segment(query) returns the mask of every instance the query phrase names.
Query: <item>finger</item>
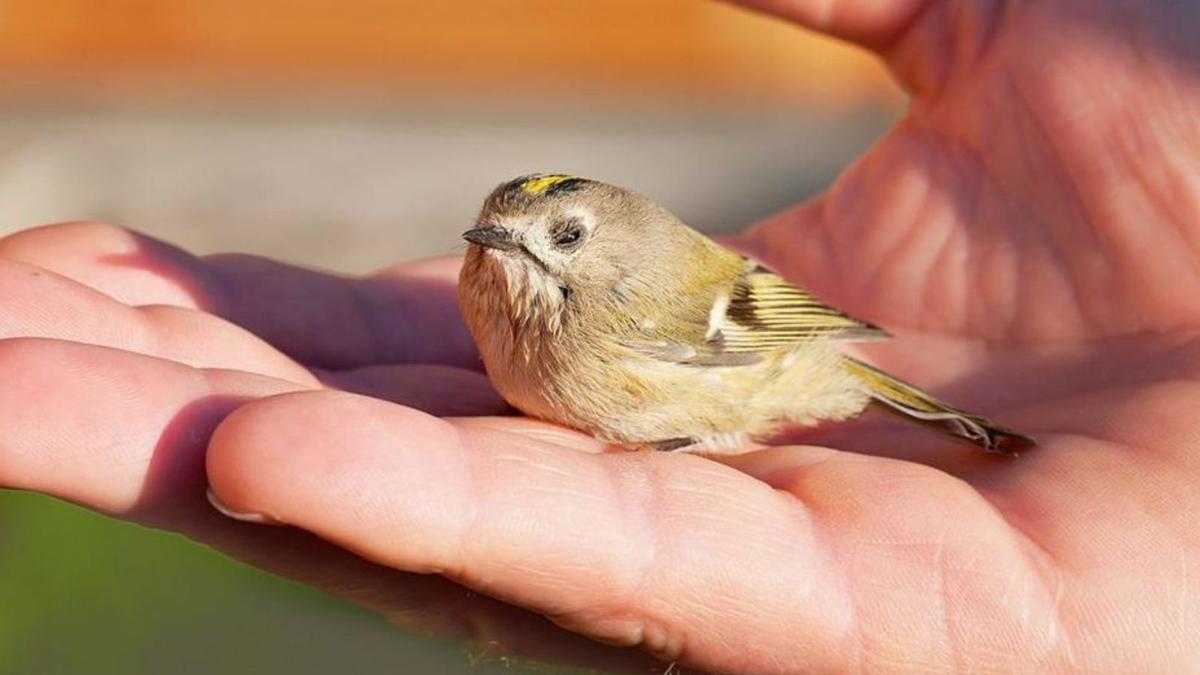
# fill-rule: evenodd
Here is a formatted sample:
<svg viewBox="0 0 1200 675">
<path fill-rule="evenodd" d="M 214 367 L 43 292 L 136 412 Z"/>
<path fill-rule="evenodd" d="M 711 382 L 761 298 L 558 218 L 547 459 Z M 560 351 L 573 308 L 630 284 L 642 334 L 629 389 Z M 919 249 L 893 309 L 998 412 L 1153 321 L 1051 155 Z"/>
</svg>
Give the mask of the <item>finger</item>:
<svg viewBox="0 0 1200 675">
<path fill-rule="evenodd" d="M 405 264 L 357 280 L 319 273 L 252 256 L 224 255 L 205 258 L 201 263 L 217 277 L 227 290 L 218 311 L 303 362 L 325 368 L 351 368 L 384 363 L 432 363 L 479 369 L 480 359 L 458 310 L 456 295 L 459 258 L 440 258 Z"/>
<path fill-rule="evenodd" d="M 76 280 L 129 305 L 164 304 L 200 309 L 223 316 L 261 337 L 304 364 L 325 368 L 351 368 L 382 363 L 434 363 L 479 368 L 477 353 L 457 311 L 455 295 L 458 259 L 446 258 L 398 266 L 367 277 L 354 279 L 308 270 L 251 256 L 225 255 L 198 258 L 162 242 L 122 228 L 92 221 L 45 226 L 20 232 L 0 240 L 0 257 L 30 263 Z"/>
<path fill-rule="evenodd" d="M 609 642 L 641 645 L 660 655 L 720 671 L 767 671 L 804 653 L 806 667 L 820 671 L 844 670 L 849 661 L 879 657 L 948 668 L 962 637 L 945 620 L 972 637 L 974 652 L 996 656 L 1046 650 L 1054 644 L 1052 601 L 1028 552 L 990 505 L 964 484 L 925 467 L 828 451 L 824 461 L 799 465 L 786 475 L 786 494 L 737 470 L 696 457 L 656 453 L 591 455 L 503 432 L 456 425 L 369 399 L 326 393 L 280 396 L 244 407 L 225 421 L 213 436 L 208 465 L 212 487 L 232 508 L 298 526 L 398 570 L 439 573 L 498 598 L 542 612 L 561 625 Z M 292 431 L 298 418 L 308 422 L 304 434 Z"/>
<path fill-rule="evenodd" d="M 372 366 L 346 371 L 325 371 L 317 373 L 322 382 L 329 387 L 390 401 L 438 416 L 482 416 L 499 415 L 511 411 L 504 399 L 493 389 L 486 375 L 477 371 L 438 365 L 393 365 L 389 366 Z"/>
<path fill-rule="evenodd" d="M 127 305 L 159 304 L 202 309 L 212 302 L 208 295 L 216 280 L 197 267 L 195 257 L 182 250 L 152 238 L 115 226 L 99 222 L 81 221 L 55 224 L 27 229 L 0 238 L 0 259 L 23 262 L 54 272 L 110 296 Z"/>
<path fill-rule="evenodd" d="M 534 439 L 551 445 L 575 451 L 596 454 L 608 452 L 627 452 L 621 447 L 606 443 L 586 434 L 564 427 L 525 417 L 464 417 L 453 421 L 456 426 L 463 429 L 482 429 L 509 434 L 516 440 Z"/>
<path fill-rule="evenodd" d="M 0 339 L 16 337 L 41 337 L 80 342 L 151 355 L 198 367 L 235 369 L 252 372 L 316 387 L 318 382 L 307 370 L 243 329 L 222 319 L 205 313 L 173 306 L 130 307 L 81 284 L 34 266 L 0 259 Z"/>
<path fill-rule="evenodd" d="M 637 651 L 606 646 L 556 627 L 542 616 L 478 594 L 438 576 L 406 574 L 368 561 L 302 531 L 290 528 L 266 528 L 239 524 L 211 513 L 204 514 L 219 522 L 186 530 L 189 537 L 211 546 L 246 563 L 320 589 L 376 611 L 400 629 L 419 634 L 464 641 L 471 645 L 470 663 L 495 659 L 518 672 L 536 672 L 547 669 L 538 662 L 574 665 L 587 672 L 662 673 L 665 666 Z"/>
<path fill-rule="evenodd" d="M 507 407 L 482 373 L 446 366 L 378 366 L 346 371 L 324 372 L 319 378 L 249 332 L 221 318 L 200 311 L 165 305 L 130 307 L 92 289 L 39 268 L 17 262 L 0 260 L 0 339 L 15 337 L 43 337 L 99 345 L 168 359 L 196 367 L 238 370 L 283 379 L 313 388 L 323 385 L 389 400 L 438 415 L 492 415 L 504 412 Z"/>
<path fill-rule="evenodd" d="M 248 399 L 295 390 L 301 386 L 271 378 L 220 370 L 205 371 L 168 361 L 108 348 L 51 340 L 25 338 L 0 341 L 0 370 L 6 382 L 0 389 L 0 429 L 4 430 L 0 448 L 0 468 L 3 486 L 49 493 L 109 513 L 131 515 L 144 508 L 154 513 L 163 501 L 190 493 L 192 506 L 204 493 L 203 464 L 205 433 L 195 433 L 210 427 L 235 407 Z"/>
<path fill-rule="evenodd" d="M 999 23 L 1008 18 L 1007 3 L 973 2 L 962 0 L 880 0 L 868 2 L 857 0 L 730 0 L 737 4 L 796 22 L 811 29 L 858 44 L 884 57 L 892 71 L 908 89 L 917 93 L 932 93 L 945 84 L 947 76 L 953 73 L 953 60 L 965 57 L 969 59 L 990 47 Z"/>
<path fill-rule="evenodd" d="M 212 430 L 223 417 L 246 400 L 295 390 L 296 385 L 246 373 L 193 369 L 182 364 L 101 347 L 41 339 L 0 339 L 0 368 L 5 386 L 0 387 L 0 488 L 35 490 L 97 510 L 183 533 L 258 566 L 325 589 L 381 611 L 404 628 L 480 641 L 503 653 L 555 659 L 624 671 L 646 672 L 647 661 L 627 652 L 603 649 L 558 631 L 538 617 L 480 596 L 443 581 L 382 568 L 292 529 L 245 526 L 218 515 L 205 500 L 204 452 Z"/>
<path fill-rule="evenodd" d="M 904 30 L 931 4 L 931 0 L 885 0 L 878 2 L 862 2 L 858 0 L 734 0 L 737 4 L 792 20 L 818 31 L 856 42 L 873 49 L 882 49 L 896 41 Z"/>
</svg>

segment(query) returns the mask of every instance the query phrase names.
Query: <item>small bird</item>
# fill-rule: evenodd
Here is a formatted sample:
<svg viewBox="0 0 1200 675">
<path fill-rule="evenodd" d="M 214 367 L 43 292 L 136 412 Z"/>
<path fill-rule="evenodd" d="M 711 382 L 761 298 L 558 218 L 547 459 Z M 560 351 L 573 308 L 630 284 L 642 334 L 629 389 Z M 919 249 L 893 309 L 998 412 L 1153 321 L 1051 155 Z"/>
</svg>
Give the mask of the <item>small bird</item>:
<svg viewBox="0 0 1200 675">
<path fill-rule="evenodd" d="M 501 184 L 487 197 L 475 226 L 462 235 L 470 244 L 460 276 L 459 303 L 492 383 L 511 405 L 528 415 L 585 431 L 601 440 L 635 448 L 734 453 L 790 424 L 806 425 L 852 418 L 874 404 L 994 452 L 1011 455 L 1033 439 L 956 408 L 839 350 L 840 342 L 886 338 L 885 331 L 833 308 L 774 273 L 707 238 L 646 197 L 615 185 L 564 174 L 533 174 Z"/>
</svg>

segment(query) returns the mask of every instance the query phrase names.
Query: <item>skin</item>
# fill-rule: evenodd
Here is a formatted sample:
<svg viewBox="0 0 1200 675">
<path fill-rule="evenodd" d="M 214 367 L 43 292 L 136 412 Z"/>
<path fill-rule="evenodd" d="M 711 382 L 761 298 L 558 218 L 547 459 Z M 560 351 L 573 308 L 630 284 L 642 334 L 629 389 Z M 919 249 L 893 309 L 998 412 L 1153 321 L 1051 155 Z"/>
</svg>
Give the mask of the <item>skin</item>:
<svg viewBox="0 0 1200 675">
<path fill-rule="evenodd" d="M 180 531 L 259 564 L 350 596 L 416 628 L 487 638 L 514 652 L 633 670 L 648 668 L 632 650 L 606 650 L 547 625 L 610 643 L 637 646 L 697 668 L 758 672 L 859 670 L 1173 672 L 1199 661 L 1200 439 L 1200 278 L 1196 274 L 1200 227 L 1199 11 L 1194 4 L 1125 0 L 949 1 L 758 0 L 757 6 L 876 49 L 915 96 L 910 114 L 822 196 L 754 227 L 740 244 L 835 304 L 900 336 L 869 353 L 879 365 L 1031 432 L 1042 446 L 1015 463 L 960 450 L 919 431 L 865 424 L 719 462 L 675 454 L 603 454 L 585 437 L 520 418 L 443 418 L 389 402 L 416 395 L 400 375 L 416 365 L 467 366 L 478 363 L 453 309 L 453 261 L 398 268 L 368 280 L 329 279 L 248 257 L 194 259 L 113 227 L 80 223 L 27 231 L 1 241 L 0 484 L 59 496 L 102 511 Z M 448 369 L 447 380 L 419 376 L 423 407 L 437 410 L 434 386 L 487 396 L 475 373 Z M 245 525 L 217 515 L 203 501 L 206 482 L 233 510 L 266 515 L 292 528 Z M 73 318 L 104 312 L 106 323 L 49 319 L 46 307 L 71 307 Z M 318 380 L 353 390 L 369 379 L 375 399 L 322 387 Z"/>
</svg>

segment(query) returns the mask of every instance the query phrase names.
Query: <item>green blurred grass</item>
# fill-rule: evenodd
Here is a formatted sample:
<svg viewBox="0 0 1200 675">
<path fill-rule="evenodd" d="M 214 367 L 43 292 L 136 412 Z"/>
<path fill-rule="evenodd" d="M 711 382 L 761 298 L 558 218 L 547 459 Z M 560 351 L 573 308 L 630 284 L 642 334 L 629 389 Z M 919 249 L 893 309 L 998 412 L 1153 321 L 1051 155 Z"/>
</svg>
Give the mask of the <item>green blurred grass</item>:
<svg viewBox="0 0 1200 675">
<path fill-rule="evenodd" d="M 497 660 L 478 662 L 478 652 L 449 641 L 414 636 L 395 629 L 378 616 L 318 592 L 242 565 L 185 538 L 110 519 L 68 504 L 31 494 L 0 490 L 0 673 L 27 675 L 256 673 L 297 675 L 335 673 L 510 673 L 526 670 Z"/>
</svg>

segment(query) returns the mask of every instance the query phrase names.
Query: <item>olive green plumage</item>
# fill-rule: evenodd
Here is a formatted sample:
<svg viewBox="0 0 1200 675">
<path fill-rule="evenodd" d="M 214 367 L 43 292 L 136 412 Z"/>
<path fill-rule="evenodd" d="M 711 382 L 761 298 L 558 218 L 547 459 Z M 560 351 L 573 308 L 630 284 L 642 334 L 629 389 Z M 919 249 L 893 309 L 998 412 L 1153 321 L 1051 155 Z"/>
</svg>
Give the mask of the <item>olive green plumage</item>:
<svg viewBox="0 0 1200 675">
<path fill-rule="evenodd" d="M 521 177 L 500 186 L 487 198 L 475 228 L 463 234 L 471 244 L 460 277 L 460 304 L 492 382 L 511 404 L 530 415 L 583 430 L 605 440 L 630 446 L 736 452 L 750 439 L 768 436 L 787 424 L 808 424 L 857 416 L 871 403 L 994 451 L 1007 453 L 1031 440 L 980 417 L 958 410 L 908 384 L 841 353 L 839 342 L 886 338 L 882 330 L 840 312 L 782 278 L 703 236 L 640 194 L 600 182 L 556 173 Z"/>
</svg>

